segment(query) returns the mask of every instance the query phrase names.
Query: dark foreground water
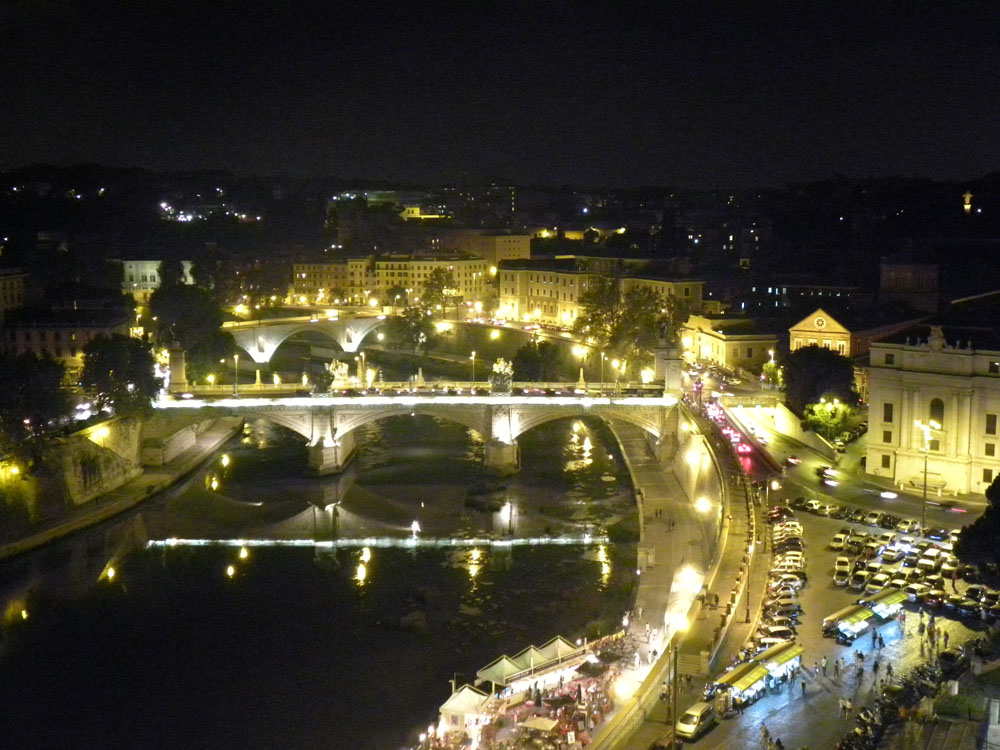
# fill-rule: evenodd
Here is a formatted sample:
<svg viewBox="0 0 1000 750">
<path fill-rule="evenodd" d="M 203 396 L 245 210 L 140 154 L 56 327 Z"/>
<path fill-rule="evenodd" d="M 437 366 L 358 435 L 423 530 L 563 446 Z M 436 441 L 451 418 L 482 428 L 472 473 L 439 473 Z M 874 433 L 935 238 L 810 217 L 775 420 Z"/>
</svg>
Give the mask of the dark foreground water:
<svg viewBox="0 0 1000 750">
<path fill-rule="evenodd" d="M 552 533 L 609 528 L 615 536 L 635 522 L 620 460 L 599 423 L 552 422 L 522 437 L 523 473 L 517 480 L 485 485 L 480 475 L 481 445 L 478 436 L 457 425 L 419 418 L 386 420 L 364 429 L 363 451 L 350 478 L 307 478 L 303 448 L 291 434 L 257 423 L 201 471 L 175 490 L 126 518 L 2 567 L 5 614 L 0 662 L 0 748 L 397 748 L 434 719 L 456 673 L 469 677 L 503 652 L 510 654 L 555 636 L 595 635 L 613 630 L 632 595 L 634 545 L 481 547 L 435 549 L 251 547 L 243 560 L 237 547 L 146 547 L 147 539 L 194 535 L 289 539 L 404 529 L 413 517 L 429 528 L 466 536 L 547 529 Z M 510 502 L 515 514 L 468 508 L 470 485 L 479 499 Z"/>
</svg>

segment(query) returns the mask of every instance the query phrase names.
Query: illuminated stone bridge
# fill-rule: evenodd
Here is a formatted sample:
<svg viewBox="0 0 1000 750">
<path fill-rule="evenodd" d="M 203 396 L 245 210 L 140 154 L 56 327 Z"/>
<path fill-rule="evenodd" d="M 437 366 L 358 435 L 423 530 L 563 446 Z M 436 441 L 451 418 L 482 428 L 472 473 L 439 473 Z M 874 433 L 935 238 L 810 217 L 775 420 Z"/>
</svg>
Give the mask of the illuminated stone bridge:
<svg viewBox="0 0 1000 750">
<path fill-rule="evenodd" d="M 477 431 L 485 440 L 484 459 L 488 472 L 506 475 L 518 471 L 520 462 L 517 438 L 531 428 L 556 419 L 589 416 L 632 423 L 648 432 L 662 462 L 671 459 L 677 447 L 678 412 L 677 399 L 669 395 L 654 397 L 492 396 L 471 396 L 402 395 L 383 396 L 191 399 L 164 399 L 156 404 L 157 408 L 177 412 L 189 411 L 200 417 L 213 414 L 263 418 L 296 432 L 307 440 L 310 470 L 321 475 L 343 471 L 355 450 L 354 430 L 362 425 L 391 416 L 427 415 L 453 421 Z"/>
<path fill-rule="evenodd" d="M 344 352 L 355 352 L 366 336 L 384 323 L 385 316 L 378 314 L 355 313 L 336 317 L 316 317 L 304 316 L 246 321 L 230 321 L 223 324 L 223 330 L 231 334 L 236 344 L 248 353 L 253 360 L 259 364 L 267 363 L 277 348 L 289 337 L 305 331 L 320 333 L 338 344 Z"/>
</svg>

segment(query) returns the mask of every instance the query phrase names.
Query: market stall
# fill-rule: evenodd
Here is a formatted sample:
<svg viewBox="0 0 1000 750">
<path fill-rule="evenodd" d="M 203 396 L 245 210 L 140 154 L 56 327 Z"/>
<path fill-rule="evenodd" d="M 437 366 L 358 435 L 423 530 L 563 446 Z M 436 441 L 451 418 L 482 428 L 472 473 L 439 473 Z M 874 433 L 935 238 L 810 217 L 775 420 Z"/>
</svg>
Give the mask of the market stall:
<svg viewBox="0 0 1000 750">
<path fill-rule="evenodd" d="M 837 639 L 841 642 L 851 643 L 868 628 L 876 614 L 869 608 L 859 606 L 857 610 L 839 620 L 837 624 L 838 634 Z"/>
<path fill-rule="evenodd" d="M 908 601 L 908 595 L 903 590 L 897 589 L 887 589 L 877 594 L 866 602 L 868 608 L 872 610 L 876 616 L 883 620 L 889 619 L 896 616 L 902 608 L 904 602 Z"/>
<path fill-rule="evenodd" d="M 439 709 L 438 732 L 446 738 L 459 738 L 467 736 L 473 739 L 473 745 L 477 744 L 480 730 L 485 721 L 484 713 L 490 696 L 468 685 L 464 685 L 453 693 L 445 703 Z"/>
<path fill-rule="evenodd" d="M 769 673 L 766 668 L 754 661 L 747 661 L 726 672 L 714 682 L 706 692 L 707 697 L 710 692 L 714 697 L 717 712 L 721 717 L 738 706 L 747 704 L 763 695 L 765 685 L 764 680 Z"/>
<path fill-rule="evenodd" d="M 772 687 L 790 679 L 801 666 L 801 656 L 804 652 L 804 648 L 793 641 L 775 645 L 758 655 L 754 660 L 766 668 L 769 675 L 768 687 Z"/>
</svg>

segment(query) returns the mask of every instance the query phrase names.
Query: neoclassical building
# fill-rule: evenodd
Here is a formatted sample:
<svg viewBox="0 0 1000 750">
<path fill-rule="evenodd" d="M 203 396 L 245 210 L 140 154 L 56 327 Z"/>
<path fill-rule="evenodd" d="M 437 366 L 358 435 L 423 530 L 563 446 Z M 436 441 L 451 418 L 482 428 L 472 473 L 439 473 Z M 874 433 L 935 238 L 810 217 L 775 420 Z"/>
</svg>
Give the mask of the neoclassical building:
<svg viewBox="0 0 1000 750">
<path fill-rule="evenodd" d="M 923 490 L 926 455 L 928 495 L 984 492 L 1000 469 L 1000 329 L 991 321 L 977 325 L 916 325 L 871 344 L 869 379 L 869 423 L 866 465 L 868 473 L 890 479 L 913 490 Z"/>
</svg>

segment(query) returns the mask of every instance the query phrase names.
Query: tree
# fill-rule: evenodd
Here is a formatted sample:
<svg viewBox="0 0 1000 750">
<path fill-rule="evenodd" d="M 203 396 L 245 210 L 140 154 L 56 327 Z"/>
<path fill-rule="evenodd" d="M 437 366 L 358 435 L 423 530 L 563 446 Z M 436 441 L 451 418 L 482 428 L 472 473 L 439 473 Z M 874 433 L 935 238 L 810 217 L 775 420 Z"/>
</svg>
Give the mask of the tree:
<svg viewBox="0 0 1000 750">
<path fill-rule="evenodd" d="M 422 284 L 420 302 L 426 309 L 435 310 L 440 306 L 442 310 L 446 309 L 456 285 L 453 272 L 442 268 L 435 268 Z"/>
<path fill-rule="evenodd" d="M 182 262 L 178 260 L 163 260 L 158 267 L 158 274 L 160 282 L 159 287 L 169 287 L 183 283 L 184 275 L 184 270 Z"/>
<path fill-rule="evenodd" d="M 49 357 L 40 358 L 29 352 L 17 355 L 7 354 L 0 355 L 0 454 L 25 459 L 38 456 L 43 441 L 51 432 L 60 419 L 69 413 L 69 399 L 66 391 L 63 387 L 64 367 L 62 363 Z"/>
<path fill-rule="evenodd" d="M 831 350 L 814 345 L 801 348 L 787 355 L 783 364 L 786 400 L 790 408 L 798 414 L 804 414 L 807 404 L 817 403 L 824 397 L 830 400 L 836 398 L 847 404 L 856 404 L 857 396 L 853 389 L 853 367 L 849 359 Z"/>
<path fill-rule="evenodd" d="M 176 344 L 185 350 L 189 378 L 198 379 L 206 373 L 212 371 L 220 358 L 228 355 L 232 350 L 232 336 L 221 331 L 222 313 L 213 295 L 209 290 L 193 285 L 176 284 L 171 286 L 160 286 L 150 297 L 150 310 L 157 323 L 157 341 L 161 344 Z"/>
<path fill-rule="evenodd" d="M 207 260 L 197 261 L 192 264 L 191 271 L 191 276 L 195 285 L 207 290 L 211 290 L 215 288 L 215 277 L 217 269 L 217 265 L 214 261 Z"/>
<path fill-rule="evenodd" d="M 845 429 L 851 418 L 853 410 L 849 405 L 840 402 L 838 398 L 823 396 L 818 403 L 807 404 L 804 409 L 806 421 L 810 429 L 821 434 L 828 439 L 832 439 Z"/>
<path fill-rule="evenodd" d="M 406 288 L 399 285 L 393 285 L 386 292 L 386 299 L 382 302 L 390 304 L 394 312 L 398 306 L 399 307 L 408 305 L 408 294 Z"/>
<path fill-rule="evenodd" d="M 652 349 L 661 342 L 676 343 L 679 308 L 672 298 L 665 298 L 648 286 L 633 286 L 623 292 L 619 277 L 594 277 L 579 300 L 580 312 L 574 324 L 574 330 L 577 334 L 594 340 L 593 345 L 609 357 L 617 358 L 625 363 L 625 369 L 634 371 L 651 357 Z"/>
<path fill-rule="evenodd" d="M 400 315 L 395 315 L 387 319 L 383 328 L 387 343 L 391 346 L 398 348 L 408 348 L 415 352 L 422 346 L 429 346 L 433 336 L 434 328 L 430 317 L 423 308 L 410 306 L 405 308 Z"/>
<path fill-rule="evenodd" d="M 554 380 L 560 360 L 559 350 L 552 342 L 534 340 L 520 347 L 513 358 L 514 380 L 542 382 Z"/>
<path fill-rule="evenodd" d="M 154 360 L 148 345 L 135 338 L 115 334 L 111 336 L 101 336 L 91 340 L 83 347 L 84 365 L 80 380 L 81 385 L 101 408 L 109 408 L 117 415 L 135 415 L 147 413 L 159 387 L 159 382 L 154 375 Z"/>
<path fill-rule="evenodd" d="M 962 563 L 979 565 L 1000 563 L 1000 547 L 997 543 L 1000 533 L 1000 475 L 997 475 L 984 493 L 989 504 L 983 514 L 972 524 L 963 528 L 954 549 L 955 554 Z"/>
</svg>

